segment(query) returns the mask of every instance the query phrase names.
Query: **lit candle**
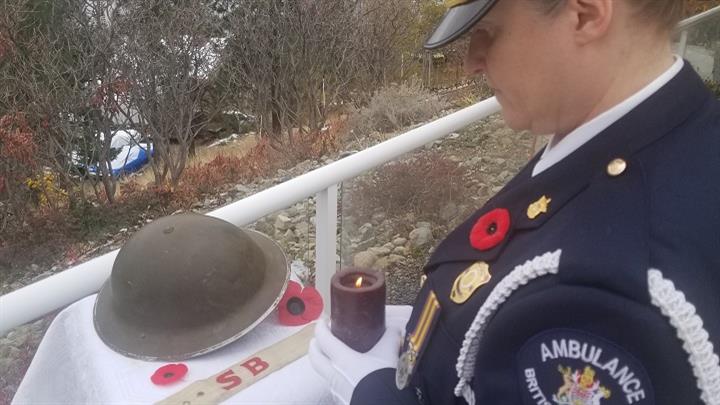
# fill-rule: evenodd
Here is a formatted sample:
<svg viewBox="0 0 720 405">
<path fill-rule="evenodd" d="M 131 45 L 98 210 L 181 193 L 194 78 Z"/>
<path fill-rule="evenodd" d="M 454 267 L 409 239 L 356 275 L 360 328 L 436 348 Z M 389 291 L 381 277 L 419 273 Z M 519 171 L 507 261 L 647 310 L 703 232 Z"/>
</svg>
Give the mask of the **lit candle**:
<svg viewBox="0 0 720 405">
<path fill-rule="evenodd" d="M 384 274 L 370 269 L 350 268 L 334 274 L 331 281 L 331 330 L 334 335 L 356 351 L 364 353 L 371 349 L 384 333 L 385 329 L 385 297 L 386 291 Z"/>
</svg>

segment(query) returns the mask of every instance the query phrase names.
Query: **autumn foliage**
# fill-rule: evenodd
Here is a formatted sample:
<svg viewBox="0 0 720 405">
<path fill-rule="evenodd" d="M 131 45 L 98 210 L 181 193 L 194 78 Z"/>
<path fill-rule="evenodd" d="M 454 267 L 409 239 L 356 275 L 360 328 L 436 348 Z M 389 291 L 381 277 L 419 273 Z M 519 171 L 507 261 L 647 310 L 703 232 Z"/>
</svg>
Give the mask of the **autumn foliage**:
<svg viewBox="0 0 720 405">
<path fill-rule="evenodd" d="M 720 5 L 720 0 L 685 0 L 685 16 L 688 17 L 708 10 L 719 5 Z"/>
</svg>

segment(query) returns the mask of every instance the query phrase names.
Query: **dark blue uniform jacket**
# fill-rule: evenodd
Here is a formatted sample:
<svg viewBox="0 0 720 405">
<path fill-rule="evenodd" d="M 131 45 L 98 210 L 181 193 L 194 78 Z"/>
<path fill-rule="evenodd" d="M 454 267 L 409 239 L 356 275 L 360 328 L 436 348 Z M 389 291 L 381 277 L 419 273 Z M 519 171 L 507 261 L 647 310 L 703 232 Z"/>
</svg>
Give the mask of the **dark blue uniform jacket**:
<svg viewBox="0 0 720 405">
<path fill-rule="evenodd" d="M 720 344 L 720 105 L 687 62 L 680 73 L 647 100 L 563 160 L 533 178 L 530 174 L 539 157 L 534 158 L 508 185 L 440 243 L 425 269 L 427 276 L 406 330 L 414 331 L 430 292 L 436 295 L 441 309 L 421 351 L 409 388 L 395 389 L 395 369 L 378 370 L 363 379 L 354 391 L 352 404 L 476 404 L 571 405 L 640 404 L 684 405 L 720 402 L 720 372 L 717 355 Z M 479 218 L 499 207 L 510 212 L 510 229 L 499 244 L 483 252 L 470 246 L 469 233 Z M 450 292 L 458 276 L 473 263 L 486 262 L 492 278 L 461 305 L 450 300 Z M 461 368 L 466 381 L 455 396 L 458 357 L 466 340 L 473 342 L 466 351 Z M 531 219 L 527 208 L 544 196 L 550 201 L 546 211 Z M 611 175 L 607 165 L 615 159 L 623 159 L 627 168 Z M 551 251 L 560 264 L 553 271 L 549 258 L 535 259 Z M 473 321 L 480 322 L 468 332 Z"/>
</svg>

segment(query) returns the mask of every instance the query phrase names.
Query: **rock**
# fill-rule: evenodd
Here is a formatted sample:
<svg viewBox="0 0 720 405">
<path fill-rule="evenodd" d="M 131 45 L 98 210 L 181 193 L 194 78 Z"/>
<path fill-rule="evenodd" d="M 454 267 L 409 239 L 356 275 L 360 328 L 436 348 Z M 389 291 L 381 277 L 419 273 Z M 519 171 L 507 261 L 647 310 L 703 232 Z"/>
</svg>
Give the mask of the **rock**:
<svg viewBox="0 0 720 405">
<path fill-rule="evenodd" d="M 284 215 L 288 217 L 292 217 L 297 215 L 298 213 L 298 209 L 293 206 L 284 211 Z"/>
<path fill-rule="evenodd" d="M 427 222 L 417 222 L 416 225 L 417 228 L 426 228 L 431 229 L 432 227 L 431 223 Z"/>
<path fill-rule="evenodd" d="M 387 248 L 383 247 L 374 247 L 367 250 L 371 252 L 377 256 L 380 257 L 389 255 L 391 252 L 391 250 Z"/>
<path fill-rule="evenodd" d="M 448 221 L 454 218 L 458 215 L 458 209 L 457 205 L 453 202 L 449 202 L 440 209 L 439 216 L 443 221 Z"/>
<path fill-rule="evenodd" d="M 406 238 L 398 237 L 400 238 L 396 238 L 391 242 L 396 246 L 403 246 L 407 243 L 407 239 Z"/>
<path fill-rule="evenodd" d="M 383 247 L 391 251 L 395 248 L 395 245 L 393 243 L 389 242 L 385 244 L 384 243 Z"/>
<path fill-rule="evenodd" d="M 294 232 L 290 229 L 288 229 L 283 236 L 283 239 L 286 241 L 294 241 L 296 238 L 296 236 Z"/>
<path fill-rule="evenodd" d="M 388 257 L 382 257 L 377 260 L 372 267 L 375 269 L 381 270 L 385 270 L 390 267 L 391 263 Z"/>
<path fill-rule="evenodd" d="M 375 237 L 371 237 L 371 238 L 361 241 L 360 240 L 357 244 L 357 249 L 364 250 L 368 249 L 373 246 L 375 245 L 375 241 L 376 241 Z"/>
<path fill-rule="evenodd" d="M 378 213 L 374 213 L 371 218 L 372 222 L 380 224 L 381 223 L 386 219 L 386 214 L 383 212 L 376 212 Z"/>
<path fill-rule="evenodd" d="M 393 253 L 397 255 L 406 256 L 407 254 L 407 249 L 404 247 L 402 246 L 398 246 L 393 249 Z"/>
<path fill-rule="evenodd" d="M 250 194 L 252 191 L 253 190 L 246 186 L 241 184 L 238 184 L 234 186 L 234 190 L 238 193 L 244 195 Z"/>
<path fill-rule="evenodd" d="M 427 245 L 431 242 L 433 238 L 431 229 L 428 227 L 419 227 L 411 231 L 409 235 L 410 245 L 413 248 L 418 248 Z"/>
<path fill-rule="evenodd" d="M 406 259 L 403 256 L 394 254 L 392 254 L 387 257 L 387 258 L 391 264 L 400 263 L 398 262 L 402 262 Z"/>
<path fill-rule="evenodd" d="M 369 251 L 365 251 L 358 253 L 354 256 L 353 261 L 354 266 L 359 267 L 369 268 L 370 267 L 374 267 L 374 264 L 378 261 L 378 257 L 373 253 Z"/>
<path fill-rule="evenodd" d="M 289 229 L 292 223 L 292 220 L 288 217 L 284 215 L 280 214 L 276 218 L 274 225 L 275 229 L 283 231 Z"/>
<path fill-rule="evenodd" d="M 258 231 L 267 235 L 270 235 L 274 233 L 274 229 L 273 226 L 265 221 L 259 221 L 255 224 L 254 228 Z"/>
<path fill-rule="evenodd" d="M 358 229 L 361 239 L 365 240 L 375 235 L 374 234 L 373 225 L 370 223 L 365 223 Z"/>
<path fill-rule="evenodd" d="M 309 234 L 310 230 L 310 225 L 306 222 L 301 222 L 295 225 L 295 231 L 298 236 L 304 236 Z"/>
</svg>

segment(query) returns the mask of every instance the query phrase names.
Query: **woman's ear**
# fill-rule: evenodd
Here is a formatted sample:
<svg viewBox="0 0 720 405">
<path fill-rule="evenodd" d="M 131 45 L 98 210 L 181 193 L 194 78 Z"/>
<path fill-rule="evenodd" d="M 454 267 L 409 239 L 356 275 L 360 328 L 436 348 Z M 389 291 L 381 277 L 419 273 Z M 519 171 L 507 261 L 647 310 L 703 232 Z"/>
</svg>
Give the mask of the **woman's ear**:
<svg viewBox="0 0 720 405">
<path fill-rule="evenodd" d="M 579 45 L 584 45 L 594 41 L 605 36 L 609 30 L 617 9 L 615 2 L 624 0 L 567 0 L 565 12 L 570 13 L 574 26 L 575 41 Z"/>
</svg>

